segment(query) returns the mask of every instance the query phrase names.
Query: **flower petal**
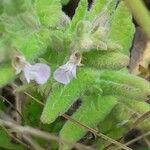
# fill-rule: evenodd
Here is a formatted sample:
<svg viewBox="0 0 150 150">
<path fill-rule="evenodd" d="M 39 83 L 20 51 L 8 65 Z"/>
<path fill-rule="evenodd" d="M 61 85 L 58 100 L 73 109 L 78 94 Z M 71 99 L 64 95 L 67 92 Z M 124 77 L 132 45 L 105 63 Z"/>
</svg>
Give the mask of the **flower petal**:
<svg viewBox="0 0 150 150">
<path fill-rule="evenodd" d="M 31 75 L 32 66 L 30 65 L 25 65 L 25 68 L 24 66 L 23 71 L 25 78 L 29 84 L 30 80 L 33 80 L 34 78 L 32 74 Z"/>
<path fill-rule="evenodd" d="M 72 69 L 72 71 L 71 71 L 74 78 L 76 78 L 76 67 L 75 65 Z"/>
<path fill-rule="evenodd" d="M 67 62 L 66 64 L 61 66 L 57 69 L 56 70 L 54 73 L 54 79 L 59 82 L 63 84 L 67 84 L 74 78 L 72 77 L 76 77 L 76 65 L 72 63 Z"/>
<path fill-rule="evenodd" d="M 46 83 L 50 76 L 50 67 L 48 65 L 40 63 L 38 63 L 34 65 L 26 65 L 23 70 L 24 74 L 25 77 L 28 83 L 32 80 L 36 81 L 38 84 L 42 84 Z"/>
<path fill-rule="evenodd" d="M 67 72 L 64 68 L 59 67 L 54 73 L 54 79 L 58 82 L 62 83 L 63 84 L 68 84 L 71 80 L 73 77 L 72 73 L 68 70 Z"/>
</svg>

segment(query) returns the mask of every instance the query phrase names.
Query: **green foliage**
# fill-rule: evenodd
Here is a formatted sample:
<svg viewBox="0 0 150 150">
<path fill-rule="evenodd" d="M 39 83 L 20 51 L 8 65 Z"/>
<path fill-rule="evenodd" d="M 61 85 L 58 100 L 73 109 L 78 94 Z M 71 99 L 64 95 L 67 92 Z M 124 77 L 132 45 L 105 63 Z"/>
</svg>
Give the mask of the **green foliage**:
<svg viewBox="0 0 150 150">
<path fill-rule="evenodd" d="M 79 70 L 77 78 L 72 81 L 69 85 L 57 87 L 50 95 L 47 100 L 47 102 L 45 106 L 41 117 L 41 121 L 44 123 L 50 123 L 54 121 L 57 117 L 61 115 L 68 110 L 71 105 L 81 96 L 83 95 L 83 94 L 87 89 L 89 87 L 95 82 L 96 78 L 96 73 L 90 69 L 91 70 L 82 69 L 80 70 Z"/>
<path fill-rule="evenodd" d="M 4 9 L 7 15 L 11 16 L 15 16 L 19 14 L 17 13 L 22 13 L 26 11 L 29 6 L 29 2 L 31 1 L 27 0 L 26 1 L 24 0 L 9 0 L 5 1 L 6 0 L 3 1 Z"/>
<path fill-rule="evenodd" d="M 110 113 L 112 109 L 116 104 L 117 103 L 116 98 L 109 96 L 100 96 L 96 97 L 95 95 L 91 95 L 91 96 L 86 97 L 86 100 L 84 100 L 80 108 L 73 114 L 72 118 L 76 120 L 82 124 L 89 127 L 94 128 L 95 128 L 98 123 L 103 121 L 108 114 Z M 61 139 L 65 139 L 68 140 L 73 143 L 77 142 L 79 140 L 86 134 L 87 130 L 74 123 L 70 121 L 66 121 L 68 122 L 65 124 L 60 132 L 60 135 Z M 67 149 L 67 145 L 61 145 L 63 150 Z M 94 101 L 97 101 L 97 107 L 94 102 Z"/>
<path fill-rule="evenodd" d="M 139 77 L 135 77 L 134 75 L 129 74 L 125 74 L 119 71 L 116 72 L 112 71 L 105 71 L 101 73 L 100 78 L 107 81 L 110 81 L 122 84 L 125 84 L 131 86 L 135 88 L 137 88 L 142 92 L 140 93 L 145 93 L 146 96 L 148 96 L 150 92 L 150 85 L 146 80 Z"/>
<path fill-rule="evenodd" d="M 1 87 L 7 84 L 12 81 L 15 77 L 15 74 L 10 65 L 11 64 L 4 64 L 6 65 L 1 65 L 0 68 L 0 87 Z"/>
<path fill-rule="evenodd" d="M 105 5 L 107 2 L 106 0 L 102 0 L 100 3 L 98 0 L 95 0 L 93 3 L 93 4 L 92 8 L 91 8 L 89 13 L 92 15 L 89 15 L 89 17 L 92 16 L 91 17 L 92 19 L 96 17 L 98 13 L 99 14 L 102 10 L 102 9 Z"/>
<path fill-rule="evenodd" d="M 100 11 L 101 12 L 105 14 L 106 12 L 106 16 L 108 17 L 109 20 L 109 18 L 115 9 L 117 2 L 117 0 L 101 0 L 99 3 L 99 0 L 94 0 L 92 7 L 89 12 L 88 18 L 92 19 L 98 17 L 96 16 L 100 15 Z"/>
<path fill-rule="evenodd" d="M 132 22 L 132 18 L 131 14 L 129 10 L 125 4 L 125 2 L 121 1 L 117 9 L 114 14 L 113 18 L 112 19 L 112 23 L 108 37 L 110 39 L 113 41 L 115 41 L 123 47 L 122 52 L 126 54 L 130 53 L 129 52 L 129 48 L 131 47 L 133 36 L 135 31 L 134 26 Z"/>
<path fill-rule="evenodd" d="M 144 98 L 144 101 L 147 97 L 148 96 L 144 93 L 140 91 L 140 89 L 132 87 L 132 86 L 124 84 L 122 84 L 110 81 L 101 80 L 99 84 L 103 91 L 103 95 L 107 95 L 120 96 L 129 98 L 139 100 L 143 100 Z"/>
<path fill-rule="evenodd" d="M 88 0 L 80 0 L 72 20 L 62 12 L 62 6 L 67 4 L 69 0 L 0 0 L 0 76 L 0 87 L 2 88 L 7 84 L 14 83 L 14 78 L 19 80 L 15 80 L 15 84 L 21 85 L 15 90 L 18 92 L 26 92 L 27 97 L 22 109 L 23 119 L 22 124 L 33 126 L 48 132 L 55 132 L 62 140 L 65 139 L 74 143 L 83 138 L 87 132 L 87 130 L 69 120 L 65 122 L 60 116 L 67 112 L 72 114 L 72 118 L 82 124 L 91 128 L 97 128 L 105 134 L 115 139 L 119 138 L 130 129 L 137 117 L 150 110 L 150 106 L 144 101 L 148 99 L 150 91 L 150 83 L 141 78 L 124 71 L 129 63 L 129 56 L 127 55 L 131 46 L 135 30 L 132 21 L 132 16 L 124 2 L 116 0 L 95 0 L 90 9 L 87 8 L 88 4 Z M 44 85 L 38 85 L 34 83 L 27 84 L 24 78 L 24 73 L 15 76 L 15 69 L 11 63 L 14 57 L 11 57 L 14 49 L 24 56 L 28 63 L 34 64 L 37 62 L 48 64 L 51 68 L 51 74 L 59 67 L 64 64 L 68 64 L 68 60 L 74 51 L 78 51 L 78 53 L 82 55 L 81 60 L 81 64 L 75 62 L 77 77 L 72 79 L 69 84 L 65 85 L 59 83 L 55 81 L 53 75 L 50 78 Z M 0 132 L 0 148 L 10 149 L 23 149 L 18 145 L 10 142 L 10 137 L 6 136 L 2 129 Z M 48 143 L 35 137 L 36 142 L 40 143 L 47 150 L 49 144 L 52 149 L 71 149 L 64 143 L 59 143 L 60 148 L 54 141 Z M 144 121 L 138 127 L 143 131 L 148 131 L 150 126 L 148 121 Z M 109 143 L 100 139 L 95 144 L 101 148 Z M 78 109 L 73 113 L 72 109 L 76 103 L 79 98 L 82 102 Z M 73 69 L 69 66 L 65 73 L 72 71 L 70 76 L 74 74 Z M 1 109 L 7 110 L 2 101 L 0 104 Z M 30 98 L 27 92 L 31 94 Z M 39 104 L 36 100 L 40 100 Z M 38 105 L 42 102 L 42 106 Z M 136 114 L 136 118 L 132 116 Z M 45 105 L 43 109 L 43 102 Z"/>
<path fill-rule="evenodd" d="M 94 50 L 96 51 L 92 51 L 84 53 L 83 54 L 83 59 L 82 63 L 86 66 L 88 66 L 93 67 L 99 69 L 108 69 L 117 70 L 127 66 L 129 62 L 129 60 L 128 56 L 125 55 L 121 53 L 117 52 L 100 51 L 98 51 Z"/>
<path fill-rule="evenodd" d="M 137 101 L 133 100 L 124 100 L 123 102 L 129 107 L 133 109 L 134 111 L 139 113 L 142 114 L 143 114 L 149 111 L 150 109 L 150 105 L 146 102 Z"/>
<path fill-rule="evenodd" d="M 38 16 L 40 20 L 41 24 L 47 27 L 53 27 L 58 26 L 56 25 L 60 22 L 59 21 L 61 14 L 61 7 L 60 0 L 36 0 L 35 2 L 35 6 Z"/>
<path fill-rule="evenodd" d="M 84 20 L 84 19 L 86 16 L 87 11 L 88 1 L 86 0 L 80 0 L 80 1 L 77 8 L 74 16 L 73 17 L 71 24 L 71 30 L 74 30 L 77 24 L 80 20 Z"/>
<path fill-rule="evenodd" d="M 29 60 L 33 60 L 37 58 L 45 52 L 48 46 L 48 43 L 50 39 L 49 30 L 45 29 L 42 29 L 37 32 L 33 32 L 35 33 L 31 34 L 25 38 L 20 38 L 20 37 L 17 39 L 15 41 L 16 48 Z"/>
</svg>

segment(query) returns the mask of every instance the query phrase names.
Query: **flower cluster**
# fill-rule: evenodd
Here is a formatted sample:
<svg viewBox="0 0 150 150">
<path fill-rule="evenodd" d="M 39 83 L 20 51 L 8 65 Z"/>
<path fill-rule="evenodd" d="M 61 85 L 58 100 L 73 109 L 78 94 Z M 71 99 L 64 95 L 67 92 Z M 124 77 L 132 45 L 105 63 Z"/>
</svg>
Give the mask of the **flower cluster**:
<svg viewBox="0 0 150 150">
<path fill-rule="evenodd" d="M 50 68 L 48 65 L 41 63 L 37 63 L 33 65 L 26 61 L 25 57 L 18 55 L 14 57 L 12 61 L 12 65 L 16 72 L 16 74 L 20 74 L 18 73 L 23 72 L 25 78 L 28 83 L 31 81 L 34 81 L 39 84 L 43 84 L 46 83 L 50 76 L 51 72 Z M 69 61 L 65 64 L 59 67 L 54 73 L 54 79 L 58 82 L 62 83 L 63 84 L 67 84 L 74 78 L 76 78 L 76 69 L 78 65 L 79 67 L 81 60 L 81 54 L 78 52 L 74 52 L 70 57 Z"/>
</svg>

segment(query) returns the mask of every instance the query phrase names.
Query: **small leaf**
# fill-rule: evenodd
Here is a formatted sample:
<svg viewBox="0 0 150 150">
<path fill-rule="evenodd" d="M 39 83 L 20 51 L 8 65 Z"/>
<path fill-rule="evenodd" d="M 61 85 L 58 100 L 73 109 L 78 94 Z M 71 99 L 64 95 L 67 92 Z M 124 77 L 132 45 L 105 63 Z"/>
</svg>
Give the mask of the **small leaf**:
<svg viewBox="0 0 150 150">
<path fill-rule="evenodd" d="M 112 15 L 113 11 L 114 11 L 117 4 L 118 0 L 104 0 L 98 1 L 100 0 L 94 0 L 91 8 L 88 15 L 87 19 L 91 18 L 89 19 L 91 20 L 92 18 L 92 21 L 94 17 L 95 20 L 93 21 L 100 22 L 98 23 L 102 24 L 100 23 L 104 21 L 104 19 L 108 18 L 109 21 L 110 17 L 109 19 L 110 15 Z M 108 17 L 103 17 L 106 16 Z"/>
<path fill-rule="evenodd" d="M 82 124 L 89 127 L 94 128 L 98 125 L 98 123 L 103 121 L 107 115 L 111 112 L 112 109 L 116 104 L 117 103 L 116 98 L 109 96 L 89 96 L 90 97 L 86 97 L 79 109 L 73 114 L 72 118 L 76 120 Z M 60 132 L 60 138 L 74 143 L 81 139 L 86 133 L 88 131 L 84 128 L 83 128 L 76 124 L 70 121 L 67 121 Z M 69 146 L 62 144 L 60 146 L 62 150 L 68 149 L 67 147 Z M 95 107 L 94 100 L 95 102 L 97 98 L 98 103 L 97 107 L 96 105 Z"/>
<path fill-rule="evenodd" d="M 76 7 L 75 15 L 73 17 L 71 24 L 71 30 L 75 30 L 75 28 L 78 22 L 82 20 L 84 20 L 84 19 L 86 16 L 87 11 L 88 7 L 87 9 L 88 5 L 88 1 L 86 0 L 80 0 L 80 1 L 77 8 Z"/>
<path fill-rule="evenodd" d="M 40 20 L 41 24 L 47 27 L 55 27 L 59 22 L 62 11 L 61 13 L 61 5 L 60 0 L 36 0 L 35 3 L 35 7 Z"/>
<path fill-rule="evenodd" d="M 138 88 L 136 88 L 132 86 L 125 84 L 118 83 L 111 81 L 106 81 L 101 79 L 99 82 L 99 85 L 102 90 L 103 90 L 103 94 L 104 96 L 109 95 L 122 97 L 130 99 L 134 99 L 137 100 L 142 101 L 147 99 L 147 93 L 143 91 L 142 91 Z"/>
<path fill-rule="evenodd" d="M 123 47 L 123 51 L 122 52 L 126 54 L 130 53 L 129 52 L 129 48 L 131 47 L 132 41 L 134 34 L 135 30 L 134 26 L 132 22 L 132 16 L 129 10 L 125 4 L 124 1 L 121 1 L 119 4 L 119 5 L 116 10 L 112 19 L 112 25 L 110 29 L 110 31 L 108 37 L 111 40 L 116 42 Z"/>
<path fill-rule="evenodd" d="M 14 41 L 14 44 L 18 51 L 24 55 L 27 60 L 33 60 L 37 58 L 45 52 L 47 48 L 49 40 L 50 40 L 50 37 L 49 30 L 45 29 L 42 29 L 37 32 L 33 33 L 26 37 L 25 38 L 21 37 L 18 36 Z"/>
<path fill-rule="evenodd" d="M 112 71 L 103 71 L 105 72 L 101 73 L 100 77 L 102 80 L 115 82 L 121 84 L 125 84 L 131 86 L 135 88 L 137 88 L 142 92 L 146 94 L 144 95 L 148 95 L 146 96 L 150 95 L 150 83 L 144 79 L 141 78 L 127 73 L 126 74 L 119 71 L 118 72 Z"/>
<path fill-rule="evenodd" d="M 105 1 L 107 0 L 101 0 L 101 2 L 98 0 L 94 0 L 90 10 L 89 13 L 88 17 L 90 17 L 92 19 L 96 17 L 96 15 L 102 11 L 102 9 L 107 2 Z"/>
<path fill-rule="evenodd" d="M 54 121 L 58 116 L 60 116 L 69 109 L 69 108 L 77 99 L 78 98 L 84 94 L 84 93 L 87 89 L 89 87 L 93 84 L 97 77 L 96 76 L 96 72 L 92 70 L 84 69 L 80 69 L 82 70 L 78 70 L 77 77 L 77 78 L 71 81 L 70 84 L 69 84 L 65 86 L 64 85 L 59 87 L 59 88 L 54 90 L 47 99 L 47 100 L 46 104 L 42 113 L 41 120 L 44 123 L 50 123 Z"/>
<path fill-rule="evenodd" d="M 98 51 L 94 50 L 86 53 L 83 53 L 83 58 L 82 63 L 86 66 L 94 67 L 98 69 L 110 69 L 117 70 L 127 66 L 129 64 L 129 60 L 128 56 L 127 56 L 123 54 L 118 52 L 106 51 Z"/>
</svg>

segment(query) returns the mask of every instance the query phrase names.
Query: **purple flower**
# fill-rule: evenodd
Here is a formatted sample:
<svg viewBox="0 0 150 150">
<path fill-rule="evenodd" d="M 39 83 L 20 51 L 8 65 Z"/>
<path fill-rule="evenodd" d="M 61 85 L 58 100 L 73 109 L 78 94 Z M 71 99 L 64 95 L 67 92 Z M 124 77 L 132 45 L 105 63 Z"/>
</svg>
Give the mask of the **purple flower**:
<svg viewBox="0 0 150 150">
<path fill-rule="evenodd" d="M 79 64 L 80 66 L 81 58 L 81 54 L 78 52 L 74 52 L 76 53 L 73 53 L 70 57 L 69 61 L 65 64 L 61 66 L 57 69 L 56 70 L 54 73 L 54 79 L 59 82 L 66 85 L 74 78 L 76 78 L 76 69 Z"/>
<path fill-rule="evenodd" d="M 69 62 L 65 63 L 67 64 L 61 66 L 57 69 L 56 70 L 54 73 L 54 79 L 59 82 L 63 84 L 68 84 L 73 78 L 74 76 L 76 79 L 76 65 L 73 64 Z"/>
<path fill-rule="evenodd" d="M 48 65 L 40 63 L 35 63 L 37 64 L 32 65 L 28 62 L 26 61 L 25 57 L 21 56 L 18 53 L 17 55 L 13 57 L 12 61 L 12 65 L 16 72 L 16 74 L 18 74 L 22 71 L 24 74 L 24 76 L 28 83 L 33 80 L 37 82 L 38 84 L 42 84 L 46 83 L 50 76 L 51 70 L 50 72 L 50 67 Z"/>
<path fill-rule="evenodd" d="M 22 71 L 23 71 L 25 78 L 26 79 L 28 83 L 33 80 L 37 82 L 38 84 L 42 84 L 46 83 L 50 76 L 50 67 L 48 65 L 40 63 L 36 63 L 35 65 L 31 65 L 29 64 L 25 65 L 25 66 Z"/>
</svg>

